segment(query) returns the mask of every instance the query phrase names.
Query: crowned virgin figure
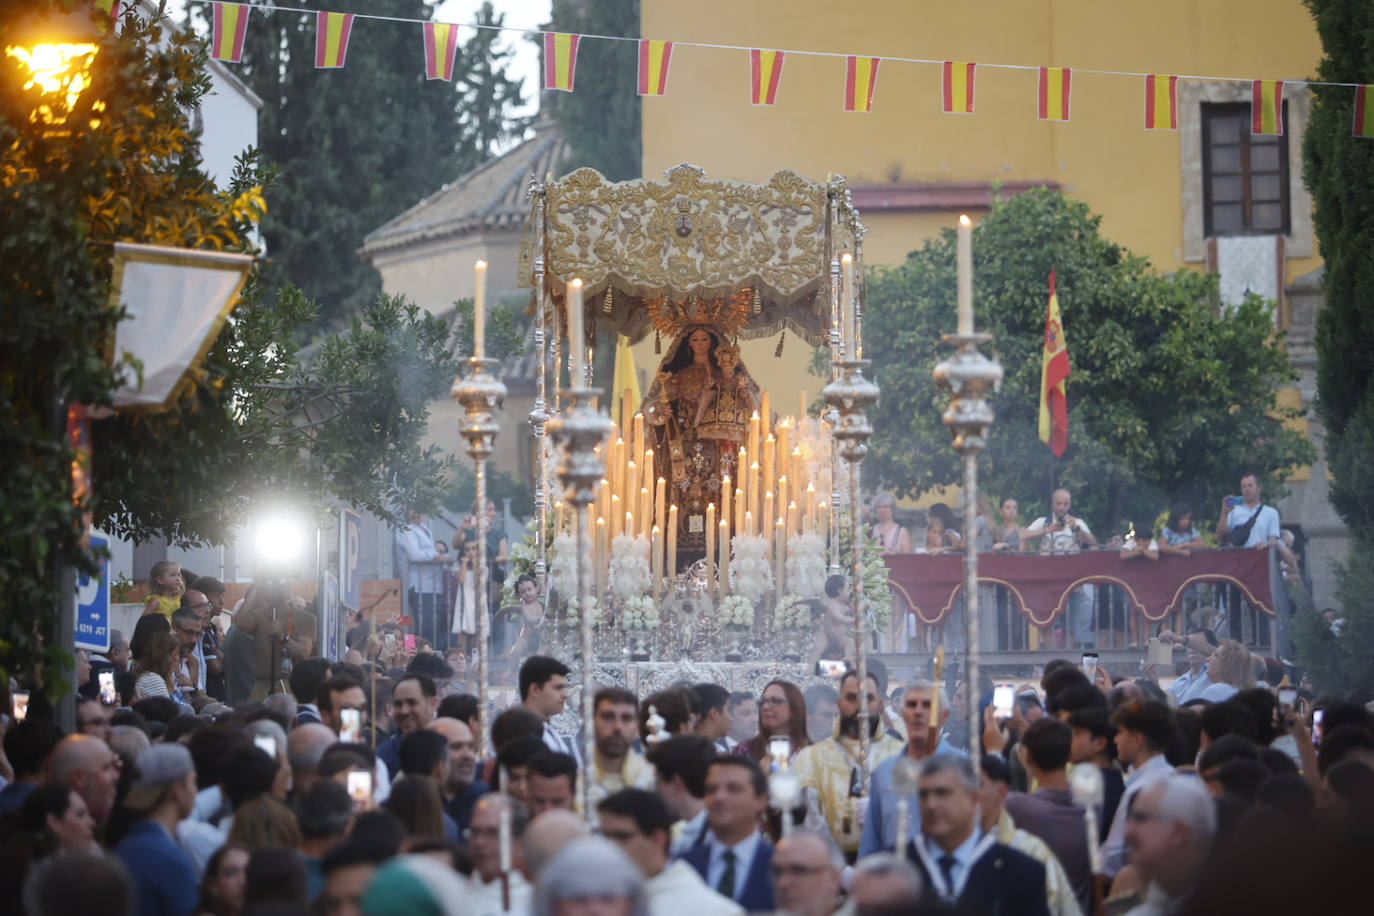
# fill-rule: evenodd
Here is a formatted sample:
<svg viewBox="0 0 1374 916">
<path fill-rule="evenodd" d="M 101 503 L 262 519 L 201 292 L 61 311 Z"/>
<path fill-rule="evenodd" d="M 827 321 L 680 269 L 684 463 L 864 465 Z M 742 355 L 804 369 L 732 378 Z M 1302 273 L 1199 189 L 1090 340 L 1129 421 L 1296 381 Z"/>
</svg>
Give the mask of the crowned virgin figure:
<svg viewBox="0 0 1374 916">
<path fill-rule="evenodd" d="M 720 326 L 695 322 L 681 329 L 659 368 L 641 409 L 654 452 L 654 476 L 665 478 L 669 503 L 679 506 L 677 541 L 679 569 L 704 556 L 707 533 L 705 523 L 708 503 L 721 507 L 721 477 L 737 478 L 737 451 L 746 438 L 749 419 L 758 405 L 759 388 L 739 360 L 739 347 L 727 342 Z"/>
</svg>

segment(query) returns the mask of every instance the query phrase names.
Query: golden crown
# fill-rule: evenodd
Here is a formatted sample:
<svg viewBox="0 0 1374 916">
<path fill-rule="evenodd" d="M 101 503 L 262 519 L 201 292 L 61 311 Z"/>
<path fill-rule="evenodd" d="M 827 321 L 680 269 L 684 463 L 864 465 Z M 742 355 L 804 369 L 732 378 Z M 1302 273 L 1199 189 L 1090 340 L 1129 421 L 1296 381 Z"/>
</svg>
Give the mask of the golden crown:
<svg viewBox="0 0 1374 916">
<path fill-rule="evenodd" d="M 684 329 L 693 325 L 705 325 L 713 327 L 723 335 L 734 335 L 746 325 L 754 313 L 754 290 L 747 288 L 721 298 L 692 297 L 685 300 L 673 300 L 666 296 L 650 297 L 645 300 L 654 328 L 663 335 L 673 339 Z"/>
</svg>

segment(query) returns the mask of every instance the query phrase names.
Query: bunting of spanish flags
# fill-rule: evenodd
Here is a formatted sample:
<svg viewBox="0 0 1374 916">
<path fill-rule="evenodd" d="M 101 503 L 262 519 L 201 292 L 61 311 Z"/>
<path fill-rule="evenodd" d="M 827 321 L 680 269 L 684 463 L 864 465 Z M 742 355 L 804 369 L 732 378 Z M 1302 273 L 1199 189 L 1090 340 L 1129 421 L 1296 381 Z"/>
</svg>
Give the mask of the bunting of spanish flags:
<svg viewBox="0 0 1374 916">
<path fill-rule="evenodd" d="M 776 103 L 786 52 L 773 50 L 752 49 L 750 53 L 751 73 L 751 103 L 755 105 L 771 106 Z"/>
<path fill-rule="evenodd" d="M 674 42 L 643 39 L 639 41 L 638 64 L 638 94 L 642 96 L 662 96 L 666 94 L 671 56 Z"/>
<path fill-rule="evenodd" d="M 319 69 L 337 69 L 345 66 L 348 43 L 355 14 L 319 11 L 317 17 L 315 67 Z"/>
<path fill-rule="evenodd" d="M 211 51 L 214 60 L 241 63 L 251 7 L 248 3 L 213 1 Z M 1153 73 L 1144 75 L 1144 127 L 1148 130 L 1179 130 L 1178 75 Z M 543 89 L 573 92 L 578 45 L 584 36 L 570 33 L 544 32 Z M 593 37 L 604 40 L 633 40 L 638 43 L 637 84 L 640 96 L 665 96 L 672 54 L 679 41 Z M 900 62 L 919 64 L 942 63 L 942 112 L 974 114 L 976 62 L 895 58 Z M 415 21 L 423 26 L 426 78 L 450 81 L 454 78 L 459 24 Z M 355 13 L 317 12 L 316 68 L 343 69 Z M 758 107 L 776 105 L 787 53 L 818 53 L 750 48 L 750 102 Z M 872 112 L 881 57 L 850 55 L 845 58 L 844 112 Z M 1049 121 L 1070 121 L 1071 67 L 1038 67 L 1037 117 Z M 1284 135 L 1283 80 L 1252 80 L 1252 133 L 1259 135 Z M 1342 86 L 1355 89 L 1352 135 L 1361 138 L 1374 138 L 1374 105 L 1369 104 L 1371 85 L 1301 81 L 1299 85 Z M 95 8 L 117 18 L 123 0 L 89 0 Z M 1134 75 L 1112 71 L 1094 71 L 1121 76 Z M 1196 82 L 1210 81 L 1208 77 L 1187 77 Z M 719 47 L 686 43 L 690 46 Z M 1233 78 L 1214 78 L 1234 82 Z"/>
<path fill-rule="evenodd" d="M 457 52 L 459 26 L 451 23 L 433 22 L 424 22 L 423 27 L 423 37 L 427 80 L 437 80 L 452 81 L 454 75 Z"/>
<path fill-rule="evenodd" d="M 1063 67 L 1043 67 L 1039 67 L 1038 93 L 1038 116 L 1039 120 L 1070 121 L 1071 68 Z"/>
<path fill-rule="evenodd" d="M 574 79 L 578 46 L 581 36 L 577 34 L 563 33 L 544 33 L 544 63 L 543 86 L 544 90 L 574 91 Z"/>
<path fill-rule="evenodd" d="M 881 58 L 851 55 L 847 57 L 844 102 L 844 111 L 849 112 L 871 112 Z"/>
<path fill-rule="evenodd" d="M 1145 130 L 1178 130 L 1177 76 L 1161 74 L 1148 74 L 1145 78 Z"/>
<path fill-rule="evenodd" d="M 947 113 L 974 114 L 974 95 L 976 63 L 959 61 L 945 61 L 943 65 L 942 92 L 942 112 Z"/>
<path fill-rule="evenodd" d="M 1254 80 L 1252 86 L 1252 135 L 1282 135 L 1284 131 L 1282 108 L 1284 80 Z"/>
<path fill-rule="evenodd" d="M 1356 87 L 1354 118 L 1352 132 L 1355 137 L 1364 138 L 1374 137 L 1374 106 L 1370 105 L 1369 91 L 1372 87 L 1366 83 Z"/>
<path fill-rule="evenodd" d="M 217 60 L 235 63 L 241 63 L 251 7 L 245 4 L 235 3 L 216 3 L 213 9 L 212 26 L 211 56 Z"/>
</svg>

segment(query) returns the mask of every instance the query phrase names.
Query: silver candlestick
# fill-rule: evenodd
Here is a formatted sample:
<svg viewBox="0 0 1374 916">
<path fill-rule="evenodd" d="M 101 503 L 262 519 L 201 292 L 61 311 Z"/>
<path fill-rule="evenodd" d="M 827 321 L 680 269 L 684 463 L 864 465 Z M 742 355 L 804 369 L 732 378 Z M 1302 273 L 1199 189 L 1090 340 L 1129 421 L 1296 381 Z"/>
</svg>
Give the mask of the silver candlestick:
<svg viewBox="0 0 1374 916">
<path fill-rule="evenodd" d="M 467 453 L 474 460 L 478 538 L 478 559 L 476 591 L 478 596 L 477 625 L 478 733 L 476 737 L 476 748 L 479 759 L 484 755 L 488 712 L 490 617 L 489 575 L 487 548 L 489 524 L 486 508 L 486 461 L 491 455 L 499 428 L 494 412 L 500 408 L 508 389 L 493 372 L 499 364 L 495 359 L 472 357 L 467 360 L 470 368 L 466 378 L 455 381 L 450 394 L 465 408 L 466 420 L 460 431 L 468 443 Z"/>
<path fill-rule="evenodd" d="M 601 393 L 600 389 L 577 386 L 567 390 L 572 403 L 557 416 L 546 421 L 546 429 L 553 442 L 561 448 L 561 460 L 557 472 L 565 489 L 564 500 L 573 507 L 576 567 L 575 591 L 578 603 L 581 644 L 581 711 L 584 745 L 584 765 L 581 772 L 584 816 L 593 820 L 591 770 L 595 757 L 592 698 L 593 631 L 589 605 L 592 575 L 590 568 L 591 545 L 585 509 L 595 500 L 598 486 L 605 473 L 604 464 L 597 450 L 611 430 L 610 419 L 592 407 L 592 403 Z"/>
<path fill-rule="evenodd" d="M 977 513 L 977 457 L 984 447 L 986 434 L 995 417 L 987 399 L 989 391 L 1000 385 L 1003 375 L 1002 366 L 979 351 L 979 345 L 994 339 L 986 333 L 943 335 L 943 340 L 958 345 L 958 352 L 937 366 L 933 374 L 935 382 L 952 395 L 942 420 L 952 433 L 954 449 L 963 456 L 964 504 L 963 544 L 965 552 L 964 608 L 965 612 L 965 702 L 968 719 L 970 757 L 977 761 L 983 724 L 979 720 L 978 686 L 980 663 L 978 612 L 976 523 Z"/>
<path fill-rule="evenodd" d="M 868 440 L 874 432 L 865 412 L 878 400 L 879 388 L 864 378 L 862 371 L 870 365 L 868 360 L 848 359 L 836 364 L 836 377 L 821 392 L 837 416 L 832 433 L 840 454 L 848 463 L 851 553 L 851 604 L 854 614 L 855 655 L 858 679 L 860 750 L 858 763 L 863 797 L 868 794 L 869 747 L 870 739 L 868 718 L 866 645 L 867 635 L 867 619 L 863 601 L 863 563 L 859 498 L 860 465 L 868 451 Z M 837 506 L 832 508 L 832 516 L 839 514 Z"/>
</svg>

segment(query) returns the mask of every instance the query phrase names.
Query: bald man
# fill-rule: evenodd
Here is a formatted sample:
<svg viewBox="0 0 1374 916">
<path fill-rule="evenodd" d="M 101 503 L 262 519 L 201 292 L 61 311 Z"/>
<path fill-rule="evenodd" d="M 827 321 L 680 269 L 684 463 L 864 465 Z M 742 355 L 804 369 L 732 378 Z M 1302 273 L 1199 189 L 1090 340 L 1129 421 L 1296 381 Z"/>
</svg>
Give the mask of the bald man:
<svg viewBox="0 0 1374 916">
<path fill-rule="evenodd" d="M 108 819 L 114 804 L 116 784 L 120 774 L 120 762 L 118 757 L 102 739 L 88 735 L 76 734 L 62 739 L 55 748 L 50 763 L 50 784 L 67 787 L 82 797 L 90 813 L 98 824 Z"/>
<path fill-rule="evenodd" d="M 325 751 L 337 741 L 337 737 L 329 727 L 319 723 L 306 723 L 296 727 L 289 733 L 287 741 L 288 756 L 293 776 L 292 784 L 295 791 L 303 793 L 308 790 L 315 779 L 320 761 Z"/>
<path fill-rule="evenodd" d="M 839 904 L 840 877 L 844 862 L 837 848 L 819 834 L 808 831 L 798 831 L 780 841 L 773 856 L 771 867 L 773 875 L 775 900 L 779 909 L 795 916 L 830 916 Z"/>
<path fill-rule="evenodd" d="M 574 839 L 589 835 L 589 828 L 585 820 L 575 813 L 562 809 L 551 809 L 532 819 L 522 839 L 523 859 L 520 870 L 532 885 L 537 883 L 541 869 L 565 846 Z"/>
<path fill-rule="evenodd" d="M 425 727 L 442 735 L 448 743 L 448 777 L 442 789 L 445 799 L 445 809 L 461 831 L 465 831 L 470 825 L 473 807 L 480 798 L 491 790 L 487 783 L 476 778 L 476 743 L 472 732 L 466 723 L 454 718 L 440 717 L 432 721 Z"/>
</svg>

